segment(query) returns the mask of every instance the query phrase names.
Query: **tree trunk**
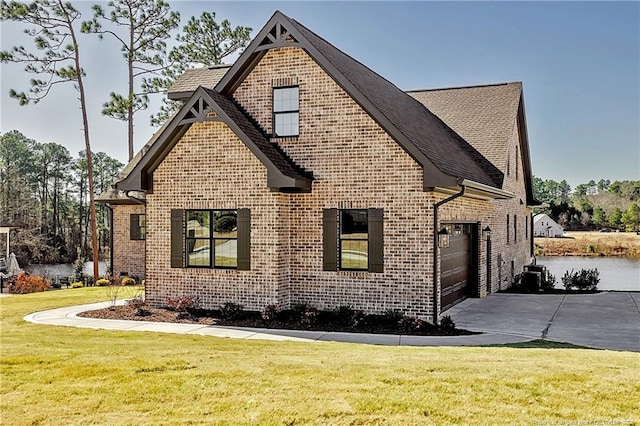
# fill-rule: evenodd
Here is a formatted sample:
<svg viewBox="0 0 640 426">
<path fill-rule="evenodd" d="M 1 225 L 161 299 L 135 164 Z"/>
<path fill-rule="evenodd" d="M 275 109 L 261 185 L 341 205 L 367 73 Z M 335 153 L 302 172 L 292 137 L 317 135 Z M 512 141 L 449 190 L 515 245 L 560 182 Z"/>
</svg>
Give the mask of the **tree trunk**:
<svg viewBox="0 0 640 426">
<path fill-rule="evenodd" d="M 127 112 L 128 134 L 128 142 L 129 156 L 128 160 L 131 161 L 134 155 L 133 143 L 134 131 L 134 115 L 133 111 L 134 91 L 133 61 L 133 53 L 134 37 L 133 24 L 130 27 L 130 35 L 128 61 L 128 105 Z"/>
<path fill-rule="evenodd" d="M 93 267 L 93 278 L 95 283 L 99 278 L 97 224 L 94 189 L 93 169 L 92 154 L 90 142 L 88 117 L 85 93 L 82 76 L 82 69 L 80 65 L 79 51 L 79 47 L 74 29 L 72 23 L 67 16 L 70 32 L 75 50 L 75 63 L 78 87 L 80 98 L 83 128 L 87 161 L 87 171 L 89 191 L 90 222 L 91 226 L 92 249 Z M 63 3 L 59 0 L 60 7 L 64 8 Z"/>
</svg>

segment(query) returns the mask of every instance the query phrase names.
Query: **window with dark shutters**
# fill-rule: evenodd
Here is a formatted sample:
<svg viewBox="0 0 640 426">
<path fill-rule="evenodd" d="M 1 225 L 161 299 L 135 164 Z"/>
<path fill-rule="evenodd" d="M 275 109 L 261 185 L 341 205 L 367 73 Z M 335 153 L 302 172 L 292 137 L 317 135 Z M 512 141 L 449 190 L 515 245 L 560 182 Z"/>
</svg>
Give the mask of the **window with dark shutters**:
<svg viewBox="0 0 640 426">
<path fill-rule="evenodd" d="M 323 270 L 327 271 L 346 270 L 356 271 L 383 272 L 384 266 L 383 213 L 383 209 L 323 209 Z"/>
<path fill-rule="evenodd" d="M 220 268 L 244 270 L 250 270 L 250 246 L 251 242 L 250 209 L 228 210 L 189 210 L 173 209 L 171 213 L 171 266 L 178 268 L 190 267 L 205 268 Z"/>
</svg>

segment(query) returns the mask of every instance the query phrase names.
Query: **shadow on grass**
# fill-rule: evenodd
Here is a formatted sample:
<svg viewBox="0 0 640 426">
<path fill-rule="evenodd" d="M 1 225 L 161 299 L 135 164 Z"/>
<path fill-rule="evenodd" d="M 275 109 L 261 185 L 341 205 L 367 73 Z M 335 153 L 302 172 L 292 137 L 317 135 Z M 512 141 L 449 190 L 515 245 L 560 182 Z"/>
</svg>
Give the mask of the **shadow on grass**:
<svg viewBox="0 0 640 426">
<path fill-rule="evenodd" d="M 558 342 L 539 339 L 530 341 L 502 344 L 486 345 L 485 347 L 515 348 L 526 349 L 582 349 L 599 350 L 597 349 L 579 345 L 575 345 L 570 343 L 564 342 Z"/>
</svg>

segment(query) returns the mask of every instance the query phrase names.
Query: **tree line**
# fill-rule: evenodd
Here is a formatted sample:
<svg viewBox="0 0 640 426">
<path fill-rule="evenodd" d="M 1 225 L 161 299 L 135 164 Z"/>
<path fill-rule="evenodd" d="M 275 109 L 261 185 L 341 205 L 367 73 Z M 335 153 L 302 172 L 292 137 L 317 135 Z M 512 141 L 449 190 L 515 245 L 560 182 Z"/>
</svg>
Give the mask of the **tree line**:
<svg viewBox="0 0 640 426">
<path fill-rule="evenodd" d="M 23 64 L 25 74 L 34 74 L 27 91 L 10 90 L 9 95 L 23 105 L 39 102 L 46 98 L 54 87 L 68 87 L 76 92 L 80 108 L 85 149 L 86 176 L 92 255 L 94 263 L 93 278 L 98 279 L 98 249 L 99 245 L 98 226 L 99 219 L 94 197 L 97 192 L 94 173 L 94 155 L 91 148 L 87 103 L 88 92 L 84 82 L 87 71 L 83 66 L 80 33 L 96 34 L 100 39 L 108 38 L 120 47 L 127 72 L 127 79 L 122 85 L 126 87 L 124 94 L 113 92 L 103 106 L 102 114 L 128 122 L 128 136 L 127 141 L 129 160 L 133 159 L 134 117 L 136 113 L 147 108 L 149 94 L 165 92 L 185 69 L 197 66 L 208 66 L 221 63 L 222 59 L 245 47 L 249 41 L 251 27 L 234 27 L 226 20 L 217 24 L 214 13 L 205 12 L 198 18 L 192 17 L 174 39 L 179 43 L 168 51 L 167 43 L 180 23 L 180 14 L 170 10 L 170 4 L 162 0 L 112 0 L 105 8 L 98 3 L 92 7 L 93 16 L 83 21 L 81 11 L 71 2 L 60 0 L 35 0 L 29 3 L 1 0 L 0 5 L 0 21 L 14 21 L 25 25 L 24 32 L 34 41 L 31 50 L 21 45 L 0 53 L 0 62 Z M 152 119 L 152 124 L 160 125 L 180 106 L 167 101 L 160 111 Z M 41 230 L 57 229 L 58 223 L 45 220 L 38 223 Z M 18 214 L 12 221 L 26 219 Z M 49 192 L 40 196 L 41 203 Z M 16 214 L 15 208 L 10 214 Z"/>
<path fill-rule="evenodd" d="M 565 179 L 559 182 L 550 179 L 546 180 L 534 176 L 533 181 L 534 198 L 546 204 L 541 207 L 535 209 L 536 213 L 546 213 L 566 230 L 598 230 L 606 228 L 623 231 L 640 231 L 640 181 L 627 180 L 621 181 L 611 181 L 607 179 L 593 180 L 579 185 L 572 191 Z"/>
<path fill-rule="evenodd" d="M 53 142 L 41 143 L 29 138 L 16 130 L 0 135 L 0 223 L 13 227 L 11 238 L 11 250 L 15 252 L 21 265 L 32 263 L 68 263 L 78 258 L 87 259 L 91 253 L 90 234 L 88 180 L 86 154 L 81 150 L 75 159 L 64 146 Z M 92 153 L 96 182 L 94 189 L 97 195 L 105 190 L 122 168 L 122 163 L 102 152 Z M 110 244 L 107 206 L 98 205 L 96 210 L 98 222 L 98 252 L 104 252 Z"/>
</svg>

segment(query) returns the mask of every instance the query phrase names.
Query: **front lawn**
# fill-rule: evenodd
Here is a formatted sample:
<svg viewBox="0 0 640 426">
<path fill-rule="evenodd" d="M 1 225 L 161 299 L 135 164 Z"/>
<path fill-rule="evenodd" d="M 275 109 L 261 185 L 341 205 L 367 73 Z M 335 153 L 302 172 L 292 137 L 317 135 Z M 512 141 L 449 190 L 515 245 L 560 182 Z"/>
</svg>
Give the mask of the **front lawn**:
<svg viewBox="0 0 640 426">
<path fill-rule="evenodd" d="M 35 311 L 107 299 L 105 288 L 85 288 L 0 298 L 1 338 L 0 371 L 1 375 L 0 424 L 52 424 L 438 424 L 579 424 L 640 422 L 636 404 L 640 399 L 640 354 L 597 350 L 493 347 L 487 348 L 442 347 L 436 348 L 388 347 L 335 343 L 270 342 L 142 332 L 120 332 L 37 325 L 24 322 L 22 316 Z"/>
</svg>

